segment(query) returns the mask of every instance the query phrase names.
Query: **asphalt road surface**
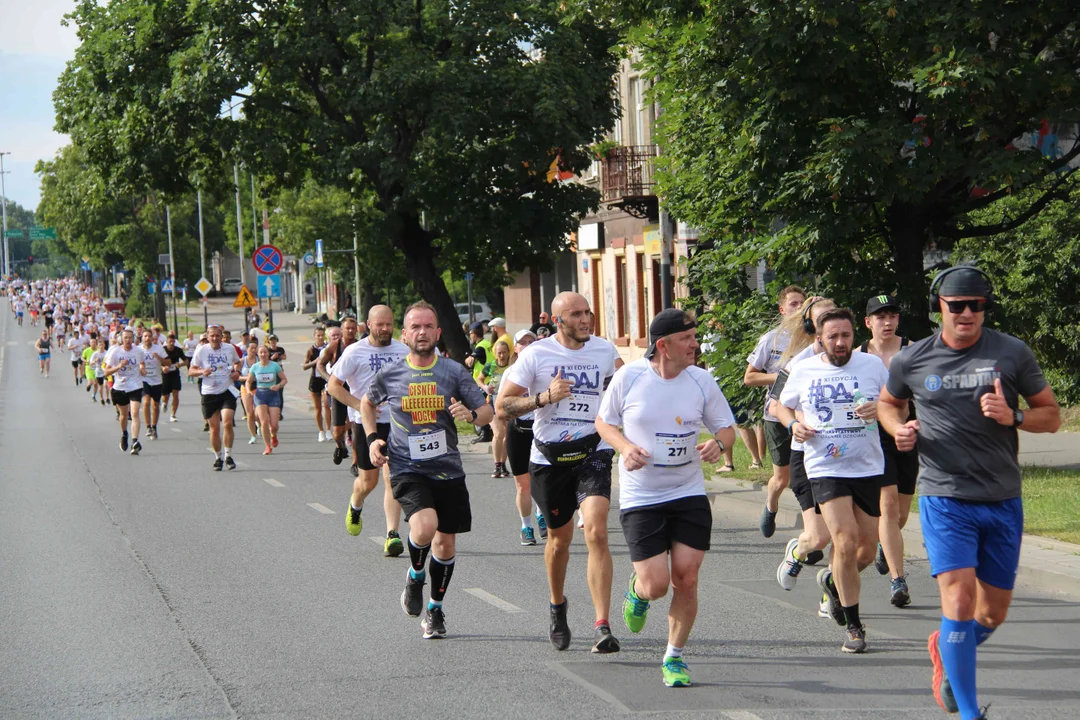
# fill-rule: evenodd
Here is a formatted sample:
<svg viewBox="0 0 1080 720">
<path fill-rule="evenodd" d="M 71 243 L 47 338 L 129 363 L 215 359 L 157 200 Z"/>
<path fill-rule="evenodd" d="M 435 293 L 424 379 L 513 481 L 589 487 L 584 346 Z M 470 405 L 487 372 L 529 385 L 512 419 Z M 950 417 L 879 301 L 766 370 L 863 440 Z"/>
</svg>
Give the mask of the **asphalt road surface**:
<svg viewBox="0 0 1080 720">
<path fill-rule="evenodd" d="M 161 440 L 147 441 L 139 458 L 120 453 L 113 408 L 94 405 L 72 382 L 65 352 L 55 354 L 52 378 L 40 378 L 33 349 L 34 329 L 17 327 L 4 306 L 0 326 L 0 714 L 10 718 L 233 717 L 320 718 L 366 717 L 499 718 L 649 716 L 776 720 L 783 718 L 944 718 L 930 695 L 926 637 L 938 624 L 937 596 L 923 561 L 909 567 L 915 606 L 901 611 L 887 605 L 888 582 L 870 570 L 864 577 L 863 617 L 869 628 L 869 654 L 843 656 L 841 628 L 816 617 L 817 593 L 809 568 L 793 593 L 780 590 L 773 576 L 787 537 L 761 538 L 752 519 L 734 514 L 718 518 L 701 580 L 701 613 L 687 649 L 695 687 L 672 691 L 661 683 L 659 665 L 666 638 L 666 600 L 655 603 L 645 632 L 634 637 L 621 625 L 621 595 L 631 569 L 615 512 L 608 522 L 616 569 L 611 622 L 624 650 L 608 657 L 589 654 L 592 627 L 583 542 L 573 551 L 568 588 L 574 642 L 562 654 L 550 647 L 542 547 L 521 548 L 511 479 L 490 480 L 489 454 L 467 454 L 475 529 L 458 540 L 457 566 L 446 600 L 448 639 L 424 641 L 418 623 L 398 607 L 408 560 L 381 557 L 383 522 L 379 502 L 369 503 L 362 536 L 354 538 L 343 527 L 352 476 L 330 463 L 331 446 L 315 444 L 311 418 L 290 411 L 276 454 L 263 458 L 260 446 L 237 445 L 235 472 L 213 472 L 194 387 L 184 384 L 179 423 L 160 423 Z M 993 718 L 1080 718 L 1080 601 L 1021 587 L 1008 622 L 981 651 L 979 681 Z"/>
</svg>

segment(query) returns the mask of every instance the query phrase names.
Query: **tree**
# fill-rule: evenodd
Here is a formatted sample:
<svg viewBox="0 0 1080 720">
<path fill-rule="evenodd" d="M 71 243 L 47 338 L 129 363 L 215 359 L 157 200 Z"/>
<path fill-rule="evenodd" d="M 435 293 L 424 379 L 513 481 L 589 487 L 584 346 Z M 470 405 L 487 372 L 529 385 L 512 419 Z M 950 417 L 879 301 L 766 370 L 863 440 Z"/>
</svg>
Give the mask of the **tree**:
<svg viewBox="0 0 1080 720">
<path fill-rule="evenodd" d="M 452 2 L 448 0 L 348 0 L 332 3 L 310 0 L 268 4 L 239 0 L 195 4 L 176 0 L 114 0 L 106 5 L 84 0 L 73 14 L 83 41 L 55 93 L 59 128 L 86 146 L 95 168 L 127 178 L 147 175 L 165 192 L 182 188 L 196 165 L 213 163 L 222 153 L 238 155 L 276 186 L 296 187 L 308 178 L 346 190 L 355 204 L 371 199 L 372 233 L 387 240 L 399 252 L 416 291 L 437 308 L 448 350 L 460 360 L 468 349 L 440 271 L 508 267 L 512 272 L 564 245 L 578 218 L 598 203 L 596 192 L 579 185 L 546 182 L 546 170 L 556 158 L 562 168 L 580 172 L 590 163 L 586 147 L 601 138 L 614 119 L 615 35 L 610 28 L 587 18 L 570 23 L 559 0 Z M 220 116 L 224 102 L 244 101 L 240 120 Z"/>
</svg>

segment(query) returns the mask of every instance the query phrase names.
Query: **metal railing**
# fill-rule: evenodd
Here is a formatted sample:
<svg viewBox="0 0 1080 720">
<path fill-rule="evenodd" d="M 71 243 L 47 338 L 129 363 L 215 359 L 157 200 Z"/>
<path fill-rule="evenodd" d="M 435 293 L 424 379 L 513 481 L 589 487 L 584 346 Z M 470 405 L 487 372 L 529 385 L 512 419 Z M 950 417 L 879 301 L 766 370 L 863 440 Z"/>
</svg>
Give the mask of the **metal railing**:
<svg viewBox="0 0 1080 720">
<path fill-rule="evenodd" d="M 611 149 L 602 161 L 601 193 L 603 202 L 616 202 L 625 198 L 649 196 L 654 194 L 655 182 L 653 178 L 654 160 L 657 155 L 656 145 L 638 145 L 636 146 L 620 146 Z"/>
</svg>

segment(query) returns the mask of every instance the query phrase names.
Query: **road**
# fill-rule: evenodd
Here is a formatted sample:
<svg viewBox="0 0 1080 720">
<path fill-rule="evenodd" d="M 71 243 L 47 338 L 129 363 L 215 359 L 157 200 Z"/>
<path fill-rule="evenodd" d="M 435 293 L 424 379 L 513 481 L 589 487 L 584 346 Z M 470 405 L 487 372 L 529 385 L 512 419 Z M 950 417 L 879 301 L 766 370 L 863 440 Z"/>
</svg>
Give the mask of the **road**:
<svg viewBox="0 0 1080 720">
<path fill-rule="evenodd" d="M 225 717 L 314 718 L 421 716 L 455 718 L 614 717 L 624 715 L 775 720 L 790 718 L 944 718 L 930 697 L 925 638 L 937 625 L 936 595 L 923 561 L 909 568 L 915 606 L 899 612 L 886 604 L 888 583 L 871 571 L 864 576 L 863 616 L 869 627 L 870 654 L 852 657 L 840 654 L 841 632 L 830 620 L 818 620 L 812 572 L 789 594 L 778 588 L 773 575 L 787 537 L 761 538 L 753 521 L 737 513 L 718 517 L 701 582 L 702 611 L 687 652 L 695 687 L 681 691 L 663 688 L 658 667 L 665 640 L 665 600 L 656 603 L 644 633 L 633 637 L 620 625 L 620 597 L 631 568 L 615 513 L 608 522 L 616 566 L 612 624 L 625 649 L 614 656 L 593 656 L 583 543 L 573 551 L 568 590 L 574 639 L 570 651 L 556 653 L 547 640 L 547 600 L 541 549 L 519 547 L 512 481 L 489 479 L 489 454 L 467 454 L 476 530 L 459 538 L 457 567 L 446 601 L 449 639 L 423 641 L 417 620 L 405 617 L 397 604 L 408 561 L 381 557 L 382 514 L 373 503 L 360 538 L 347 535 L 343 517 L 352 477 L 329 462 L 330 447 L 314 443 L 311 420 L 295 411 L 283 425 L 279 450 L 267 459 L 256 446 L 237 445 L 238 470 L 214 473 L 193 387 L 185 385 L 178 424 L 161 423 L 161 440 L 147 441 L 141 457 L 121 455 L 112 407 L 95 406 L 72 383 L 60 355 L 51 379 L 40 378 L 30 343 L 37 334 L 0 311 L 0 709 L 2 718 Z M 980 682 L 994 718 L 1080 718 L 1080 599 L 1020 587 L 1010 620 L 980 652 Z"/>
</svg>

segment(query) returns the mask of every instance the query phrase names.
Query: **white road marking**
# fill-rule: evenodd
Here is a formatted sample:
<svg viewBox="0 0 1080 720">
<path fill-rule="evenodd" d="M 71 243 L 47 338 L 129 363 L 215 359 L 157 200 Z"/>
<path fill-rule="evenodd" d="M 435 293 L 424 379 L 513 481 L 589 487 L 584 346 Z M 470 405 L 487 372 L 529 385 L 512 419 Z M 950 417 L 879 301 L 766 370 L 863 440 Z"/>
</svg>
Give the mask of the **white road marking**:
<svg viewBox="0 0 1080 720">
<path fill-rule="evenodd" d="M 621 712 L 629 714 L 631 710 L 619 700 L 616 696 L 579 676 L 559 662 L 555 661 L 548 661 L 544 663 L 549 669 L 589 691 Z"/>
<path fill-rule="evenodd" d="M 308 506 L 322 514 L 337 514 L 333 510 L 319 503 L 307 503 Z"/>
<path fill-rule="evenodd" d="M 466 588 L 464 591 L 480 599 L 509 614 L 524 613 L 524 610 L 480 588 Z"/>
<path fill-rule="evenodd" d="M 735 710 L 731 711 L 723 711 L 722 715 L 730 720 L 763 720 L 760 716 L 751 712 L 743 710 Z"/>
<path fill-rule="evenodd" d="M 369 536 L 369 540 L 374 543 L 378 545 L 379 547 L 383 547 L 384 542 L 385 538 L 381 538 L 374 536 Z"/>
<path fill-rule="evenodd" d="M 279 487 L 277 488 L 285 487 L 283 483 L 271 478 L 264 478 L 264 482 L 265 482 L 273 487 Z"/>
<path fill-rule="evenodd" d="M 179 433 L 184 432 L 181 429 L 177 428 L 170 428 L 171 431 L 177 433 Z"/>
</svg>

